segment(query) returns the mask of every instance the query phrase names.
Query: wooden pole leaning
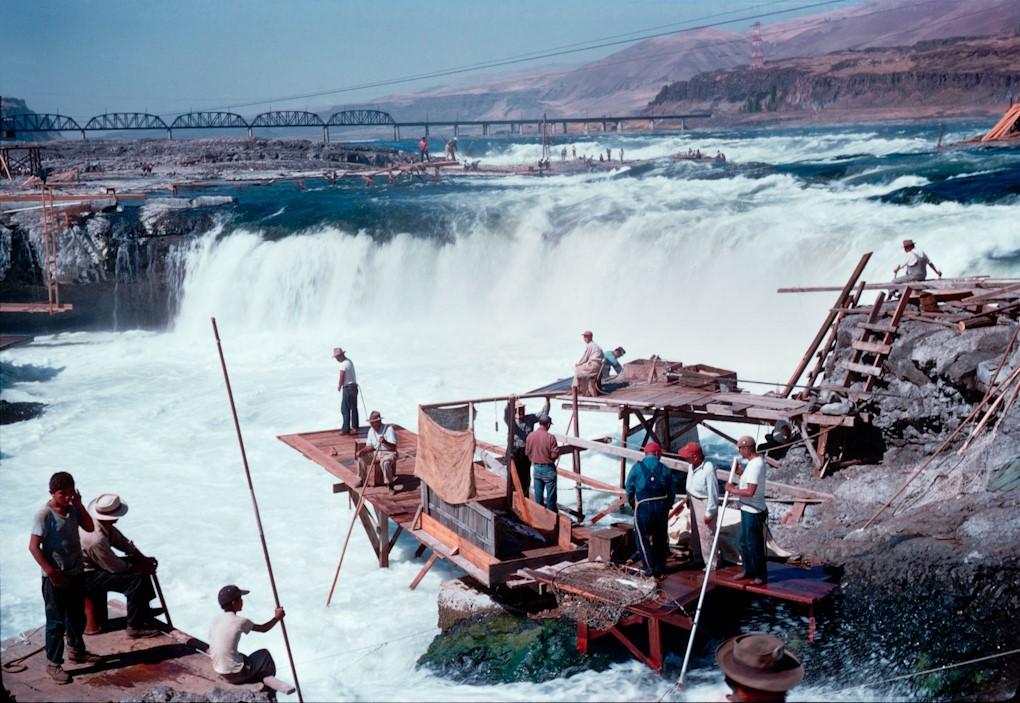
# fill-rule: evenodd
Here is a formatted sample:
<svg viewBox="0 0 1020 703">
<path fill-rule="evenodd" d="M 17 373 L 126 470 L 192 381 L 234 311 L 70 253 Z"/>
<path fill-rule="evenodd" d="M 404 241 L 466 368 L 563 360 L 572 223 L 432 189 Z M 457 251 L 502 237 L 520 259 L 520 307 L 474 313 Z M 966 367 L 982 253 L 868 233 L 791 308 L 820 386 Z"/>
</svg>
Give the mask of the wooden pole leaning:
<svg viewBox="0 0 1020 703">
<path fill-rule="evenodd" d="M 348 529 L 346 534 L 333 580 L 325 603 L 326 607 L 330 606 L 332 597 L 337 584 L 341 569 L 352 533 L 355 525 L 363 508 L 367 491 L 367 475 L 360 494 Z M 374 475 L 375 467 L 375 457 L 367 473 L 369 475 Z"/>
<path fill-rule="evenodd" d="M 706 562 L 705 573 L 699 598 L 690 633 L 687 647 L 680 675 L 678 679 L 677 686 L 682 688 L 692 652 L 694 640 L 699 621 L 703 603 L 712 570 L 715 562 L 722 525 L 730 494 L 726 490 L 722 503 L 721 509 L 717 515 L 715 532 L 712 544 L 711 552 Z M 738 457 L 732 460 L 728 483 L 733 483 Z M 696 517 L 692 512 L 691 519 L 695 521 Z"/>
<path fill-rule="evenodd" d="M 215 317 L 211 317 L 211 322 L 216 342 L 239 447 L 251 498 L 256 521 L 274 600 L 277 608 L 281 607 L 280 601 L 259 511 L 236 409 L 231 385 Z M 291 649 L 285 621 L 279 620 L 299 702 L 303 703 L 303 698 Z"/>
</svg>

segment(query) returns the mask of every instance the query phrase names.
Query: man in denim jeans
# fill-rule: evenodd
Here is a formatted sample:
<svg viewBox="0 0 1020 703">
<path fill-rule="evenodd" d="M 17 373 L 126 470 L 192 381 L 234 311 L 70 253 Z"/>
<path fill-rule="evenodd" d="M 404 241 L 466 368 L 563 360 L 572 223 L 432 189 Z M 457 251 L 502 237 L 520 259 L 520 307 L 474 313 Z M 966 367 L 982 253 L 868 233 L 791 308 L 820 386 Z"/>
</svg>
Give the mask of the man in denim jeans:
<svg viewBox="0 0 1020 703">
<path fill-rule="evenodd" d="M 83 635 L 85 625 L 82 552 L 79 537 L 79 526 L 88 533 L 94 530 L 93 520 L 83 505 L 71 474 L 61 471 L 53 474 L 49 482 L 50 500 L 35 514 L 30 538 L 29 551 L 42 570 L 42 591 L 46 615 L 45 638 L 45 650 L 47 658 L 47 673 L 57 684 L 69 684 L 72 678 L 62 667 L 66 633 L 70 650 L 67 658 L 74 663 L 96 663 L 100 658 L 86 651 Z"/>
<path fill-rule="evenodd" d="M 557 512 L 557 477 L 555 464 L 559 457 L 560 451 L 555 439 L 549 432 L 552 421 L 548 415 L 542 415 L 538 421 L 539 427 L 527 437 L 525 451 L 532 464 L 532 473 L 534 484 L 534 499 L 551 511 Z"/>
<path fill-rule="evenodd" d="M 356 435 L 359 427 L 358 406 L 358 388 L 355 370 L 352 361 L 347 357 L 344 348 L 336 347 L 333 351 L 333 356 L 340 364 L 338 380 L 338 390 L 341 394 L 341 406 L 342 424 L 341 433 Z"/>
<path fill-rule="evenodd" d="M 757 451 L 754 439 L 748 435 L 738 438 L 737 448 L 740 455 L 747 463 L 739 473 L 740 477 L 739 486 L 727 482 L 726 489 L 731 495 L 740 497 L 741 521 L 741 554 L 744 574 L 739 579 L 748 580 L 754 585 L 763 585 L 767 583 L 768 577 L 765 546 L 765 532 L 767 521 L 767 508 L 765 497 L 767 474 L 766 464 Z"/>
</svg>

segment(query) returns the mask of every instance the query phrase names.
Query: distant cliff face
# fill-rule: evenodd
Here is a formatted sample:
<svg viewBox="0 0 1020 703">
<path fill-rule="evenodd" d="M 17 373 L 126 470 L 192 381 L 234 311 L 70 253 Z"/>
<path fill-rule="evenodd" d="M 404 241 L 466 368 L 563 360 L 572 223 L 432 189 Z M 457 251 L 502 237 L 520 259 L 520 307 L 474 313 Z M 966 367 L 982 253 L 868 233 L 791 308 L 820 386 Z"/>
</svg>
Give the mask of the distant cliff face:
<svg viewBox="0 0 1020 703">
<path fill-rule="evenodd" d="M 37 114 L 31 110 L 23 99 L 4 96 L 0 98 L 0 111 L 5 116 L 19 114 Z M 63 137 L 58 133 L 21 133 L 17 135 L 18 141 L 45 141 L 55 139 L 60 139 Z M 5 139 L 7 135 L 2 135 Z"/>
<path fill-rule="evenodd" d="M 784 60 L 766 64 L 765 68 L 754 72 L 747 67 L 706 73 L 664 87 L 647 108 L 650 114 L 709 108 L 719 119 L 735 121 L 803 116 L 825 118 L 826 113 L 887 112 L 891 116 L 910 116 L 998 114 L 1013 100 L 1020 98 L 1020 35 L 990 39 L 961 39 L 919 43 L 912 47 L 838 52 L 819 57 Z"/>
</svg>

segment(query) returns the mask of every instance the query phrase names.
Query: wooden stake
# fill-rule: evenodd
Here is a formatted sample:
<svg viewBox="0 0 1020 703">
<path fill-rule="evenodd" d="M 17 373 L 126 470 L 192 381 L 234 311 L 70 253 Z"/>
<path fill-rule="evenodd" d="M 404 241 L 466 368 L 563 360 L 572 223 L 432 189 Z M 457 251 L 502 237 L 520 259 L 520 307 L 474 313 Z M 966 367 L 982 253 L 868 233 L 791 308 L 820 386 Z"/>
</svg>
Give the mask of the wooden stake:
<svg viewBox="0 0 1020 703">
<path fill-rule="evenodd" d="M 281 607 L 264 532 L 242 436 L 231 386 L 221 342 L 216 321 L 214 316 L 211 321 L 216 342 L 234 424 L 257 525 L 274 600 L 277 608 Z M 279 620 L 281 629 L 297 692 L 299 702 L 304 703 L 284 620 Z"/>
<path fill-rule="evenodd" d="M 368 488 L 368 477 L 374 473 L 378 452 L 373 457 L 372 463 L 366 473 L 357 504 L 344 540 L 335 574 L 326 601 L 326 607 L 330 606 L 332 597 L 338 580 L 342 564 L 343 563 L 355 522 L 358 520 L 363 508 Z"/>
</svg>

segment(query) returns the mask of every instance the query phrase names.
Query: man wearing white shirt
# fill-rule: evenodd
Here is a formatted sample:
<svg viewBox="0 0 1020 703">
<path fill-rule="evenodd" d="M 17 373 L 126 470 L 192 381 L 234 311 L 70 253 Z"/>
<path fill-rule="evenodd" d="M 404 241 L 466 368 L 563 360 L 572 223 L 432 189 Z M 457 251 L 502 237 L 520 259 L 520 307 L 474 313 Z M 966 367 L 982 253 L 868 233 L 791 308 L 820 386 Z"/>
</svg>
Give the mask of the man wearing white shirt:
<svg viewBox="0 0 1020 703">
<path fill-rule="evenodd" d="M 902 243 L 906 258 L 903 263 L 897 266 L 894 270 L 894 283 L 902 283 L 924 281 L 927 276 L 926 270 L 929 266 L 941 279 L 942 274 L 928 258 L 924 252 L 916 248 L 912 239 L 906 239 Z M 903 275 L 896 276 L 901 269 L 906 270 Z"/>
<path fill-rule="evenodd" d="M 767 469 L 763 459 L 756 450 L 754 439 L 748 435 L 738 438 L 737 448 L 740 455 L 747 463 L 739 473 L 740 477 L 739 487 L 727 482 L 726 489 L 729 493 L 740 498 L 741 518 L 741 553 L 744 572 L 740 579 L 750 579 L 752 585 L 765 585 L 768 579 L 765 555 L 765 533 L 767 514 L 767 508 L 765 500 L 765 489 Z"/>
<path fill-rule="evenodd" d="M 342 433 L 357 435 L 359 424 L 358 409 L 357 405 L 358 397 L 358 388 L 355 370 L 352 361 L 347 357 L 343 348 L 338 347 L 333 349 L 333 356 L 340 364 L 338 383 L 338 390 L 341 394 Z"/>
<path fill-rule="evenodd" d="M 702 446 L 696 441 L 687 444 L 679 450 L 678 457 L 691 464 L 686 481 L 686 491 L 688 498 L 688 506 L 691 512 L 691 535 L 690 544 L 692 561 L 705 563 L 711 553 L 716 515 L 718 511 L 718 482 L 714 465 L 705 461 Z"/>
<path fill-rule="evenodd" d="M 396 493 L 394 483 L 396 478 L 397 440 L 394 427 L 390 425 L 383 425 L 381 415 L 376 409 L 369 414 L 369 428 L 366 440 L 366 446 L 359 451 L 359 477 L 362 485 L 371 485 L 375 479 L 370 470 L 374 464 L 378 464 L 382 469 L 385 481 L 390 493 Z"/>
</svg>

